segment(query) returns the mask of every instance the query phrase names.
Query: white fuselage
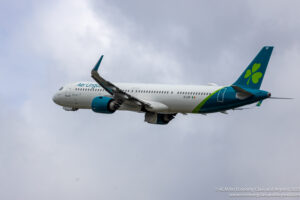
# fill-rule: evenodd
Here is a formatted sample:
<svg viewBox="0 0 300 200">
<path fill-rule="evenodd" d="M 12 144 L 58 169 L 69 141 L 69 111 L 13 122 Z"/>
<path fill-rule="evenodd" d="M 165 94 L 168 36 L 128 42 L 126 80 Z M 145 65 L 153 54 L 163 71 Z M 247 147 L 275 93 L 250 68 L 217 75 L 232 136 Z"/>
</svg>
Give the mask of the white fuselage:
<svg viewBox="0 0 300 200">
<path fill-rule="evenodd" d="M 116 83 L 115 85 L 127 93 L 137 98 L 154 105 L 153 112 L 168 113 L 192 113 L 196 106 L 208 96 L 215 91 L 223 87 L 222 86 L 208 85 L 204 86 L 184 85 L 175 85 L 153 84 L 125 83 Z M 100 86 L 96 83 L 92 82 L 76 82 L 78 83 L 69 84 L 64 87 L 54 95 L 53 100 L 58 104 L 64 107 L 76 109 L 91 109 L 91 105 L 94 98 L 100 96 L 113 97 Z M 125 102 L 118 110 L 140 111 L 138 107 Z"/>
</svg>

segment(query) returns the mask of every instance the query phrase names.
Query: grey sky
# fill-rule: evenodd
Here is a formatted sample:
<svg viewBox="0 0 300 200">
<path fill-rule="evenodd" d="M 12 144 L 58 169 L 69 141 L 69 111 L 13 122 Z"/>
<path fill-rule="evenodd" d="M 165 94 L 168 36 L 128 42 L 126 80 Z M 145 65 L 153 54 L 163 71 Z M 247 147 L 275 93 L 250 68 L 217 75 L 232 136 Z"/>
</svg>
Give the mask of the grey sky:
<svg viewBox="0 0 300 200">
<path fill-rule="evenodd" d="M 123 199 L 221 199 L 229 198 L 226 194 L 215 192 L 216 187 L 229 186 L 279 187 L 300 186 L 299 163 L 300 140 L 299 131 L 299 105 L 298 80 L 300 57 L 300 26 L 299 1 L 150 1 L 86 1 L 82 0 L 26 1 L 7 1 L 3 0 L 0 9 L 0 102 L 2 106 L 0 116 L 0 199 Z M 102 74 L 108 79 L 118 82 L 148 82 L 190 84 L 205 84 L 212 82 L 225 85 L 234 82 L 263 45 L 274 45 L 275 47 L 262 87 L 276 96 L 296 97 L 293 101 L 265 100 L 260 108 L 246 111 L 231 111 L 229 115 L 217 114 L 207 115 L 179 115 L 167 126 L 155 126 L 144 123 L 142 113 L 118 112 L 112 115 L 102 115 L 89 111 L 65 112 L 52 102 L 52 96 L 61 85 L 78 80 L 90 80 L 90 70 L 101 54 L 105 55 L 101 68 Z"/>
</svg>

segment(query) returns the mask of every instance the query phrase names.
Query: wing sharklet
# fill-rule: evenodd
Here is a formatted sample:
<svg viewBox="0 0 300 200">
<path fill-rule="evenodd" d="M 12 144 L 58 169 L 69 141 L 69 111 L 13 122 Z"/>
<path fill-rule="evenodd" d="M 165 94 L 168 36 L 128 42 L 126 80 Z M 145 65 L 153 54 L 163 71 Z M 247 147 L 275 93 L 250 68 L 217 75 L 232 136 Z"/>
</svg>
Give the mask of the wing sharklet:
<svg viewBox="0 0 300 200">
<path fill-rule="evenodd" d="M 93 71 L 98 71 L 99 67 L 104 56 L 105 55 L 101 55 L 100 59 L 98 61 L 95 66 L 94 65 Z"/>
</svg>

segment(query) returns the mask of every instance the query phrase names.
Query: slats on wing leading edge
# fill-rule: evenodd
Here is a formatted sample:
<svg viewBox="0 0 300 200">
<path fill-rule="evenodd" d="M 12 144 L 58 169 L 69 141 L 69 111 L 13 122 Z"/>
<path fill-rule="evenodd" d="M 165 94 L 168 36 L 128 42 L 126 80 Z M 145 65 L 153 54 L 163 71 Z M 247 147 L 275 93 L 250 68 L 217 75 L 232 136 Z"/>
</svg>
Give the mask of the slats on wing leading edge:
<svg viewBox="0 0 300 200">
<path fill-rule="evenodd" d="M 109 89 L 109 84 L 107 84 L 107 81 L 101 77 L 98 73 L 98 72 L 93 69 L 91 75 L 94 80 L 100 85 L 109 93 L 112 95 L 113 95 L 113 91 L 110 87 Z"/>
<path fill-rule="evenodd" d="M 125 100 L 130 101 L 136 104 L 137 105 L 142 106 L 140 105 L 151 107 L 151 105 L 125 92 L 113 84 L 108 81 L 107 81 L 99 75 L 98 71 L 97 71 L 102 60 L 103 56 L 101 56 L 99 60 L 91 72 L 91 75 L 94 80 L 110 94 L 115 98 L 120 100 L 125 101 Z"/>
</svg>

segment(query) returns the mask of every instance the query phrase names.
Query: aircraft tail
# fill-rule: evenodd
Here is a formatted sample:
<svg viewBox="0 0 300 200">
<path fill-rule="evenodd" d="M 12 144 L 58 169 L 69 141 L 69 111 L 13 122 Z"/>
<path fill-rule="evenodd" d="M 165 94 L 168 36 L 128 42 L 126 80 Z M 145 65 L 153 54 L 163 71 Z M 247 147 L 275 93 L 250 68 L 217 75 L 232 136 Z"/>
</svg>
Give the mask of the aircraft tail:
<svg viewBox="0 0 300 200">
<path fill-rule="evenodd" d="M 264 75 L 270 58 L 272 53 L 273 47 L 271 46 L 266 46 L 261 49 L 261 50 L 248 66 L 242 74 L 238 79 L 233 85 L 249 88 L 254 89 L 259 89 L 263 80 Z"/>
</svg>

